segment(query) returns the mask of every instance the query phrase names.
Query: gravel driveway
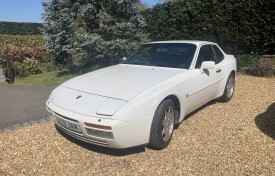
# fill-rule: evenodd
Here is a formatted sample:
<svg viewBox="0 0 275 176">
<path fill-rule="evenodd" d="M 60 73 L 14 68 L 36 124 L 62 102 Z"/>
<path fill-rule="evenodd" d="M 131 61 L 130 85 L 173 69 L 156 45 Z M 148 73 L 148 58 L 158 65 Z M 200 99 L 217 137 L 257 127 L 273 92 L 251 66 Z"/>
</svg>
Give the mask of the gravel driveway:
<svg viewBox="0 0 275 176">
<path fill-rule="evenodd" d="M 52 121 L 34 125 L 29 127 L 22 128 L 9 132 L 4 132 L 0 133 L 0 175 L 109 175 L 227 175 L 274 175 L 275 165 L 275 80 L 274 78 L 262 78 L 239 75 L 237 82 L 235 95 L 230 103 L 212 103 L 198 111 L 185 120 L 175 132 L 172 140 L 168 148 L 160 151 L 153 150 L 146 148 L 137 148 L 125 150 L 115 150 L 107 149 L 79 142 L 70 138 L 66 139 L 61 133 L 57 132 Z"/>
</svg>

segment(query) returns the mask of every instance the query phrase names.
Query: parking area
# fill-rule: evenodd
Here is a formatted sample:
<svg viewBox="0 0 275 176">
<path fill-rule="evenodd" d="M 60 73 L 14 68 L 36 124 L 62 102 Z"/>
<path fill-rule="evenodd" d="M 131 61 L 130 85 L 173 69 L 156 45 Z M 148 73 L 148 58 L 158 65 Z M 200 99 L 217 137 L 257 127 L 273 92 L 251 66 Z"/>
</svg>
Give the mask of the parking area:
<svg viewBox="0 0 275 176">
<path fill-rule="evenodd" d="M 117 150 L 100 147 L 80 142 L 58 131 L 52 121 L 17 129 L 12 131 L 0 133 L 0 175 L 120 175 L 274 175 L 275 161 L 275 78 L 262 78 L 243 75 L 239 75 L 237 79 L 235 95 L 229 103 L 224 103 L 212 102 L 189 116 L 179 127 L 175 132 L 172 140 L 170 144 L 166 149 L 158 151 L 142 147 L 123 150 Z M 23 105 L 25 100 L 20 100 Z M 31 109 L 36 109 L 35 106 Z"/>
</svg>

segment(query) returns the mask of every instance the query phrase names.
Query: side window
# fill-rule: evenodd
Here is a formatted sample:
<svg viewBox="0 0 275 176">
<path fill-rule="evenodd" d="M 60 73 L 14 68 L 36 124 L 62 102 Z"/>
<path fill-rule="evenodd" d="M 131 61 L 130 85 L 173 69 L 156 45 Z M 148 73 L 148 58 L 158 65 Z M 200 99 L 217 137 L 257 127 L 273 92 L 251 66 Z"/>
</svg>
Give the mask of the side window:
<svg viewBox="0 0 275 176">
<path fill-rule="evenodd" d="M 224 58 L 224 56 L 220 49 L 215 45 L 212 45 L 213 48 L 216 56 L 216 64 L 220 63 Z"/>
<path fill-rule="evenodd" d="M 202 62 L 207 61 L 215 61 L 214 56 L 213 50 L 212 49 L 210 45 L 203 45 L 200 49 L 199 53 L 195 67 L 197 69 L 201 67 Z"/>
</svg>

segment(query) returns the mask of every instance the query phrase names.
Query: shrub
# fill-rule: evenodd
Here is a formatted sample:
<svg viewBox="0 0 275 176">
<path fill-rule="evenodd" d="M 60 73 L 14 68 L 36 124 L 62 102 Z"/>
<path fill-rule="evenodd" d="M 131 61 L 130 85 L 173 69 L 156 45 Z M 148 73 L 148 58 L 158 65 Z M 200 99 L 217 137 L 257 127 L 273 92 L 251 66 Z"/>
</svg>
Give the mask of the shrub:
<svg viewBox="0 0 275 176">
<path fill-rule="evenodd" d="M 24 58 L 30 58 L 38 61 L 42 63 L 48 62 L 51 60 L 50 55 L 49 55 L 44 47 L 33 48 L 29 47 L 22 47 L 22 48 L 12 45 L 8 45 L 4 47 L 2 51 L 3 58 L 8 57 L 14 62 L 22 62 L 26 59 Z"/>
<path fill-rule="evenodd" d="M 26 59 L 22 61 L 24 62 L 19 62 L 17 61 L 13 62 L 13 66 L 14 74 L 20 76 L 27 76 L 40 73 L 42 72 L 40 68 L 39 67 L 39 62 L 36 60 L 28 58 L 26 58 Z"/>
<path fill-rule="evenodd" d="M 33 54 L 31 58 L 32 58 L 40 62 L 41 63 L 46 63 L 51 62 L 51 57 L 49 53 L 47 52 L 46 48 L 42 47 L 37 47 L 39 48 L 34 48 L 33 50 Z"/>
<path fill-rule="evenodd" d="M 256 57 L 250 54 L 241 54 L 243 55 L 239 55 L 236 57 L 237 61 L 238 70 L 241 69 L 250 67 L 253 63 L 256 58 L 254 58 Z"/>
<path fill-rule="evenodd" d="M 7 57 L 11 59 L 12 61 L 17 62 L 24 62 L 22 61 L 26 58 L 22 57 L 22 56 L 21 52 L 19 48 L 13 45 L 8 45 L 4 47 L 2 51 L 3 59 Z"/>
<path fill-rule="evenodd" d="M 255 76 L 274 76 L 275 74 L 274 60 L 271 58 L 267 58 L 263 57 L 261 58 L 256 60 L 255 59 L 253 64 L 247 71 L 248 73 Z"/>
<path fill-rule="evenodd" d="M 44 45 L 43 37 L 39 35 L 10 35 L 0 34 L 0 55 L 2 55 L 2 50 L 5 46 L 10 45 L 16 46 L 21 48 L 24 47 L 30 47 L 32 48 L 43 47 Z"/>
<path fill-rule="evenodd" d="M 44 71 L 49 72 L 54 71 L 59 69 L 51 62 L 46 62 L 48 63 L 42 63 L 41 66 L 41 70 Z"/>
</svg>

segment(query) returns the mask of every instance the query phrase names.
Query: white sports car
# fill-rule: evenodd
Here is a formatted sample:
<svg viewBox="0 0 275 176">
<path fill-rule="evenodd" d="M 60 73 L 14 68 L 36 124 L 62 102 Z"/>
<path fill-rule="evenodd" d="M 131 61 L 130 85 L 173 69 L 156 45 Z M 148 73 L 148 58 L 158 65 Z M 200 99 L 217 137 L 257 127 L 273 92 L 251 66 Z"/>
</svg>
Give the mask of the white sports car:
<svg viewBox="0 0 275 176">
<path fill-rule="evenodd" d="M 53 91 L 46 103 L 47 108 L 55 122 L 57 127 L 69 135 L 83 141 L 97 145 L 113 148 L 127 148 L 142 145 L 146 145 L 156 149 L 163 149 L 168 145 L 172 137 L 175 125 L 180 123 L 184 120 L 185 116 L 213 99 L 218 99 L 221 101 L 229 101 L 233 96 L 236 73 L 236 60 L 234 56 L 225 54 L 217 44 L 211 42 L 199 41 L 164 41 L 160 42 L 153 42 L 142 45 L 138 50 L 120 64 L 97 70 L 72 79 L 62 84 Z"/>
</svg>

